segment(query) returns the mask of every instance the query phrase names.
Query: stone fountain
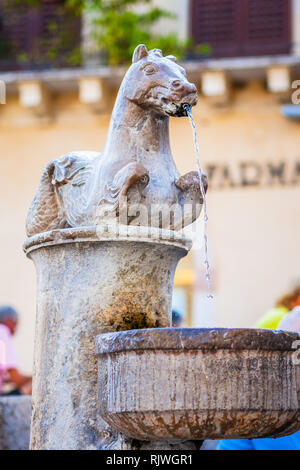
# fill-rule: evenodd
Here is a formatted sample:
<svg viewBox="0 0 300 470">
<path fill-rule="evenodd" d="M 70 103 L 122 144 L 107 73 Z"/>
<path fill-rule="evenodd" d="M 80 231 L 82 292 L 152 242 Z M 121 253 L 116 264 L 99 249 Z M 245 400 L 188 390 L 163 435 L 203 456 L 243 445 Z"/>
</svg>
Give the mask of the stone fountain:
<svg viewBox="0 0 300 470">
<path fill-rule="evenodd" d="M 141 44 L 133 53 L 133 62 L 126 74 L 118 94 L 103 152 L 73 152 L 51 161 L 44 170 L 28 215 L 25 250 L 37 268 L 38 290 L 31 437 L 31 449 L 198 449 L 197 441 L 207 438 L 282 435 L 300 429 L 299 402 L 299 369 L 292 360 L 292 343 L 300 338 L 298 334 L 248 330 L 206 330 L 170 329 L 173 278 L 178 261 L 191 249 L 191 242 L 180 230 L 200 216 L 207 186 L 206 175 L 193 171 L 180 177 L 174 162 L 169 145 L 169 116 L 186 116 L 186 109 L 197 104 L 197 88 L 188 82 L 184 71 L 173 56 L 164 57 L 159 49 L 149 51 Z"/>
</svg>

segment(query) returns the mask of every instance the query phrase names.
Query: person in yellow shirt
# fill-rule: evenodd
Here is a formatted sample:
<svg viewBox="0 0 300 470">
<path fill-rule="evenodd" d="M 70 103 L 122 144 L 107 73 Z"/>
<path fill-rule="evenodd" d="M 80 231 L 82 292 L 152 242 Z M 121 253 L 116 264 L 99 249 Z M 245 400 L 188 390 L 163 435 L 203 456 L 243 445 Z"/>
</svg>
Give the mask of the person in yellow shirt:
<svg viewBox="0 0 300 470">
<path fill-rule="evenodd" d="M 299 285 L 293 289 L 293 290 L 277 300 L 275 307 L 266 312 L 254 325 L 255 328 L 276 329 L 283 318 L 292 310 L 296 307 L 300 305 L 300 285 Z"/>
</svg>

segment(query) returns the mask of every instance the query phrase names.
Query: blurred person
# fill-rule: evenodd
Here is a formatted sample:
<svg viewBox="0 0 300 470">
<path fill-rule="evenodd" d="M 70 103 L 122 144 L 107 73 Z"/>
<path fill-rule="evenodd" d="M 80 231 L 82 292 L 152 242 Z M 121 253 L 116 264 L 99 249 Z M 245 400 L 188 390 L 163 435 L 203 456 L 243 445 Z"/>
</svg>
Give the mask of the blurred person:
<svg viewBox="0 0 300 470">
<path fill-rule="evenodd" d="M 245 439 L 224 439 L 219 441 L 215 450 L 300 450 L 300 431 L 298 431 L 292 435 L 276 438 Z M 284 315 L 280 322 L 276 325 L 277 329 L 282 330 L 300 333 L 300 307 L 296 306 L 290 313 Z M 299 300 L 295 295 L 290 300 L 290 306 L 295 305 Z"/>
<path fill-rule="evenodd" d="M 300 306 L 297 306 L 290 312 L 286 315 L 284 317 L 280 322 L 277 327 L 277 329 L 287 331 L 295 332 L 300 332 Z"/>
<path fill-rule="evenodd" d="M 0 309 L 0 395 L 16 395 L 21 394 L 30 395 L 32 386 L 32 378 L 21 374 L 18 369 L 17 361 L 15 351 L 12 340 L 12 337 L 17 329 L 18 321 L 18 314 L 11 306 L 2 306 Z M 10 382 L 15 388 L 9 393 L 5 394 L 3 391 L 3 382 Z"/>
<path fill-rule="evenodd" d="M 174 309 L 172 311 L 172 327 L 177 328 L 179 328 L 182 324 L 183 320 L 182 316 L 179 312 Z"/>
<path fill-rule="evenodd" d="M 291 292 L 287 293 L 276 301 L 275 307 L 266 312 L 266 313 L 262 318 L 258 320 L 254 326 L 256 328 L 273 329 L 277 329 L 280 321 L 292 310 L 296 307 L 300 305 L 300 285 L 298 284 Z"/>
</svg>

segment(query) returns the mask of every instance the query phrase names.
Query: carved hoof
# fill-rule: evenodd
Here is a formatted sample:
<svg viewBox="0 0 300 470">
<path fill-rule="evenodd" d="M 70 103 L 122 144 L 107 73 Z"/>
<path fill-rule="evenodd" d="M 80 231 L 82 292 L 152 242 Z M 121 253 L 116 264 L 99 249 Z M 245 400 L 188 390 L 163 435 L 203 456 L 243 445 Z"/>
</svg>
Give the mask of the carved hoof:
<svg viewBox="0 0 300 470">
<path fill-rule="evenodd" d="M 183 176 L 178 179 L 175 184 L 180 190 L 186 192 L 192 190 L 200 191 L 200 180 L 198 171 L 195 170 L 190 172 Z M 202 173 L 202 180 L 205 192 L 206 194 L 208 186 L 208 182 L 206 174 Z"/>
</svg>

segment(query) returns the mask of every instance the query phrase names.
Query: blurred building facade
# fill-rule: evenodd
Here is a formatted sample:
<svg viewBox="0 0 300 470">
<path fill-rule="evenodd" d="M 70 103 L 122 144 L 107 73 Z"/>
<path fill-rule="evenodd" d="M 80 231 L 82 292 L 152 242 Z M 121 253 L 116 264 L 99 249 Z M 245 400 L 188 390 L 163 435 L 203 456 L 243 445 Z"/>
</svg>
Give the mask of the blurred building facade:
<svg viewBox="0 0 300 470">
<path fill-rule="evenodd" d="M 193 113 L 197 125 L 203 167 L 209 176 L 210 187 L 208 192 L 209 240 L 214 300 L 208 301 L 203 262 L 202 221 L 192 233 L 195 238 L 195 249 L 180 264 L 175 281 L 174 307 L 185 314 L 185 323 L 189 326 L 216 326 L 249 327 L 268 309 L 279 295 L 300 278 L 298 258 L 300 230 L 300 122 L 297 118 L 300 101 L 300 23 L 300 0 L 155 0 L 156 4 L 175 12 L 178 18 L 172 22 L 163 19 L 157 27 L 160 31 L 174 30 L 183 38 L 192 35 L 197 43 L 211 45 L 210 58 L 191 56 L 185 63 L 189 79 L 198 85 L 200 100 Z M 105 140 L 114 99 L 125 71 L 122 67 L 114 69 L 101 65 L 90 35 L 89 17 L 70 20 L 74 32 L 74 42 L 80 43 L 84 52 L 84 64 L 80 67 L 65 67 L 62 61 L 55 69 L 29 64 L 20 66 L 15 60 L 0 61 L 0 79 L 6 84 L 6 104 L 0 104 L 0 168 L 1 244 L 0 303 L 13 304 L 21 313 L 20 333 L 16 339 L 21 365 L 26 370 L 31 370 L 35 314 L 35 275 L 33 263 L 26 259 L 22 251 L 22 245 L 25 238 L 25 217 L 43 168 L 49 160 L 71 150 L 101 150 Z M 181 174 L 196 167 L 191 128 L 187 119 L 171 119 L 171 143 L 175 160 Z M 45 17 L 35 20 L 39 25 L 55 12 L 59 0 L 45 0 Z M 33 20 L 19 26 L 20 41 Z"/>
</svg>

